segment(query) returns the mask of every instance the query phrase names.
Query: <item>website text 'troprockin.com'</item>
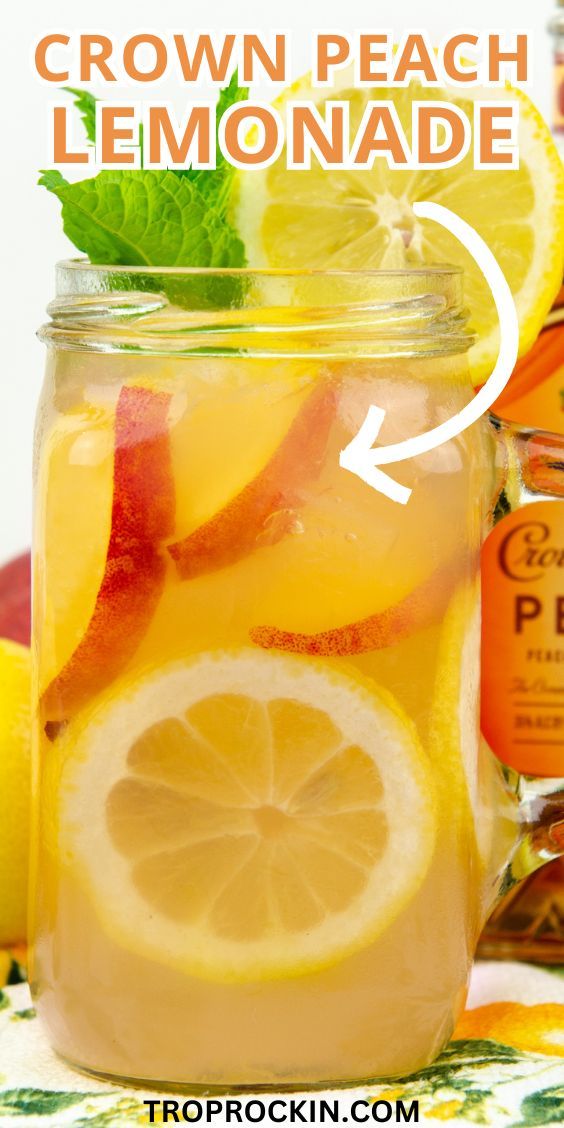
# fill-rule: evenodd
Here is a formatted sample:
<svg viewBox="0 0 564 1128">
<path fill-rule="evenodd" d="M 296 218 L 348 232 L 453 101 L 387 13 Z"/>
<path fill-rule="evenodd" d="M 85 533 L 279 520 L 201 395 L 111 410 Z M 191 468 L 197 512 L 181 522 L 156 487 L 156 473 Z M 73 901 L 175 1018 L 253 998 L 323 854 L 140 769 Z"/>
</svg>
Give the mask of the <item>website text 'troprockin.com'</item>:
<svg viewBox="0 0 564 1128">
<path fill-rule="evenodd" d="M 184 1101 L 176 1099 L 147 1099 L 142 1102 L 149 1109 L 149 1124 L 197 1123 L 217 1125 L 290 1124 L 341 1124 L 419 1123 L 419 1101 L 390 1101 L 380 1098 L 366 1099 L 329 1099 L 298 1097 L 278 1097 L 265 1100 L 257 1098 L 237 1099 L 232 1098 L 214 1099 L 189 1098 Z"/>
</svg>

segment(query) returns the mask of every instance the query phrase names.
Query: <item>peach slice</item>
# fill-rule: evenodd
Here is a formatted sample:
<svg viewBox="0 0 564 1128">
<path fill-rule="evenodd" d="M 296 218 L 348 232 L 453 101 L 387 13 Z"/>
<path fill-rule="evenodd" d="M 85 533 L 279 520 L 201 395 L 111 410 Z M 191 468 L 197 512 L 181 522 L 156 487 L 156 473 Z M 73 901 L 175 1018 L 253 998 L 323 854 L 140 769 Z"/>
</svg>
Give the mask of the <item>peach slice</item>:
<svg viewBox="0 0 564 1128">
<path fill-rule="evenodd" d="M 186 580 L 230 565 L 244 557 L 260 544 L 274 544 L 283 537 L 294 519 L 291 510 L 305 502 L 304 486 L 320 472 L 336 407 L 336 391 L 334 385 L 320 383 L 315 387 L 299 410 L 285 437 L 262 471 L 229 502 L 210 519 L 184 539 L 168 546 L 168 551 L 175 562 L 181 579 Z"/>
<path fill-rule="evenodd" d="M 29 646 L 30 641 L 31 603 L 31 554 L 27 552 L 8 562 L 0 570 L 0 637 L 7 638 Z"/>
<path fill-rule="evenodd" d="M 402 600 L 378 613 L 353 623 L 313 634 L 286 631 L 273 626 L 258 626 L 251 629 L 250 636 L 253 643 L 265 649 L 275 649 L 310 655 L 337 657 L 348 656 L 386 648 L 399 642 L 417 631 L 440 621 L 450 597 L 460 580 L 466 560 L 458 556 L 445 564 L 436 568 L 428 578 Z"/>
<path fill-rule="evenodd" d="M 92 615 L 84 636 L 71 657 L 43 694 L 42 706 L 48 726 L 64 722 L 118 675 L 135 652 L 148 627 L 164 586 L 166 562 L 159 546 L 174 530 L 175 502 L 170 453 L 168 415 L 170 396 L 141 387 L 123 387 L 118 398 L 115 423 L 113 488 L 111 528 L 104 573 Z"/>
</svg>

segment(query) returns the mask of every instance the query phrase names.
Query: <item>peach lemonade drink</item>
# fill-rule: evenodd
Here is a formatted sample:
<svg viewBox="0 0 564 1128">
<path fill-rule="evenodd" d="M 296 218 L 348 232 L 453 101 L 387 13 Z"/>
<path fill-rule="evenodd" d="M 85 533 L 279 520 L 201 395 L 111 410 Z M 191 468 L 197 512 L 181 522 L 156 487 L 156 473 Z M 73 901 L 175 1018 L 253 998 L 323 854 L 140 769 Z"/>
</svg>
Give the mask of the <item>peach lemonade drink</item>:
<svg viewBox="0 0 564 1128">
<path fill-rule="evenodd" d="M 419 433 L 459 410 L 471 395 L 456 271 L 364 276 L 249 276 L 232 307 L 216 310 L 201 276 L 186 273 L 196 297 L 190 310 L 174 305 L 174 284 L 154 274 L 151 293 L 94 294 L 104 270 L 77 264 L 62 267 L 63 293 L 43 334 L 51 349 L 38 427 L 35 552 L 36 736 L 39 796 L 33 992 L 56 1048 L 75 1065 L 100 1074 L 188 1085 L 301 1085 L 407 1073 L 427 1063 L 448 1039 L 463 1005 L 470 962 L 495 878 L 492 820 L 495 786 L 491 763 L 478 749 L 478 569 L 490 453 L 484 428 L 476 427 L 448 444 L 391 470 L 414 491 L 408 506 L 394 503 L 339 466 L 339 454 L 357 432 L 371 403 L 385 409 L 382 443 Z"/>
</svg>

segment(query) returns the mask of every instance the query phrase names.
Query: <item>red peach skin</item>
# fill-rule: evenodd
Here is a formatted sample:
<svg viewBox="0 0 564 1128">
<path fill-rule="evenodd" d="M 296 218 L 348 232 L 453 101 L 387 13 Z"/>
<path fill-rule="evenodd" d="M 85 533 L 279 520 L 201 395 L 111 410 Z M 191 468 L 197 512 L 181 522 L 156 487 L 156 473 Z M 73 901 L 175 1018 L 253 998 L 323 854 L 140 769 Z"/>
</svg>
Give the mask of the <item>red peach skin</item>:
<svg viewBox="0 0 564 1128">
<path fill-rule="evenodd" d="M 0 569 L 0 637 L 11 639 L 22 644 L 29 646 L 31 629 L 31 559 L 29 551 L 10 561 Z"/>
<path fill-rule="evenodd" d="M 164 586 L 166 562 L 159 546 L 174 530 L 175 503 L 168 424 L 170 396 L 139 387 L 124 387 L 120 393 L 116 410 L 112 516 L 105 570 L 92 615 L 84 636 L 66 664 L 44 693 L 41 704 L 49 728 L 56 729 L 58 723 L 66 721 L 118 675 L 136 651 L 149 626 Z"/>
<path fill-rule="evenodd" d="M 309 655 L 338 657 L 349 656 L 385 648 L 398 643 L 417 631 L 440 621 L 446 606 L 462 575 L 464 560 L 457 557 L 434 571 L 431 576 L 401 601 L 383 611 L 353 623 L 314 634 L 298 633 L 281 630 L 274 626 L 259 626 L 251 629 L 250 636 L 253 643 L 265 649 L 276 649 Z"/>
<path fill-rule="evenodd" d="M 176 565 L 181 579 L 186 580 L 233 564 L 257 547 L 257 539 L 265 531 L 268 518 L 280 511 L 302 505 L 305 499 L 303 490 L 320 472 L 332 423 L 335 417 L 336 395 L 335 387 L 326 383 L 316 386 L 298 412 L 287 433 L 274 454 L 257 477 L 209 520 L 184 539 L 167 547 Z M 281 521 L 271 531 L 266 544 L 276 543 L 286 532 L 288 525 Z"/>
</svg>

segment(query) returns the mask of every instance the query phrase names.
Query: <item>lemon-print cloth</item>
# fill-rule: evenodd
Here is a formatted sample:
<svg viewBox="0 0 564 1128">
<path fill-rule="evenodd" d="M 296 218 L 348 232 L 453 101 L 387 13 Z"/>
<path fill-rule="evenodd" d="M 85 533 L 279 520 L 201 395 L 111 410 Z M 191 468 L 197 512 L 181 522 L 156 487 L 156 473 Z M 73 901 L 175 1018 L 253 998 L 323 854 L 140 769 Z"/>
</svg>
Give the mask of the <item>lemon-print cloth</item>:
<svg viewBox="0 0 564 1128">
<path fill-rule="evenodd" d="M 500 1128 L 564 1125 L 564 970 L 546 970 L 521 963 L 477 963 L 473 973 L 468 1005 L 448 1048 L 432 1066 L 409 1078 L 337 1094 L 344 1115 L 354 1099 L 402 1100 L 406 1108 L 413 1099 L 419 1101 L 419 1123 L 434 1125 L 454 1124 Z M 69 1069 L 51 1050 L 33 1011 L 26 983 L 5 987 L 0 996 L 0 1125 L 5 1128 L 122 1128 L 150 1123 L 144 1097 L 167 1096 L 91 1080 Z M 222 1124 L 223 1117 L 214 1119 L 214 1124 Z"/>
</svg>

